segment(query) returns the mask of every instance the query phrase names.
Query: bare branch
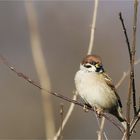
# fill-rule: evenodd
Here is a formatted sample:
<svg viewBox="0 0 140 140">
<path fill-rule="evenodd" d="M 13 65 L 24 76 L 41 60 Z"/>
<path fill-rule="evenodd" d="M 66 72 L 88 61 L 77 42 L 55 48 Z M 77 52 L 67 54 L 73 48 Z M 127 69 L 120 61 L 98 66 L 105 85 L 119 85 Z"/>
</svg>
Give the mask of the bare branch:
<svg viewBox="0 0 140 140">
<path fill-rule="evenodd" d="M 105 118 L 103 116 L 101 119 L 100 130 L 98 132 L 98 140 L 102 140 L 103 138 L 103 131 L 105 123 Z"/>
<path fill-rule="evenodd" d="M 60 130 L 59 137 L 58 135 L 59 140 L 63 140 L 63 134 L 62 136 L 63 129 L 63 125 L 62 127 L 63 123 L 64 111 L 64 104 L 62 102 L 60 105 L 60 115 L 61 121 L 60 126 Z"/>
<path fill-rule="evenodd" d="M 6 59 L 1 55 L 0 56 L 1 63 L 2 61 L 5 66 L 6 66 L 16 74 L 17 74 L 17 76 L 22 78 L 26 81 L 33 85 L 39 89 L 42 90 L 47 93 L 55 96 L 71 103 L 75 103 L 74 104 L 79 106 L 83 108 L 83 107 L 86 105 L 77 101 L 67 97 L 61 94 L 47 90 L 48 89 L 45 89 L 39 85 L 39 84 L 32 80 L 27 76 L 22 73 L 17 71 L 14 67 L 10 65 Z M 123 134 L 124 130 L 121 126 L 108 116 L 107 117 L 106 113 L 102 113 L 101 115 L 103 116 L 108 120 L 115 126 L 116 126 Z M 94 108 L 87 107 L 88 110 L 95 111 Z"/>
<path fill-rule="evenodd" d="M 134 71 L 135 73 L 134 68 L 135 57 L 136 47 L 136 33 L 137 19 L 137 11 L 138 7 L 137 9 L 138 5 L 138 1 L 136 0 L 135 0 L 134 5 L 134 13 L 133 28 L 133 37 L 132 46 L 132 50 L 131 55 L 132 55 L 131 70 L 131 74 L 132 84 L 132 88 L 133 102 L 134 116 L 138 115 L 137 114 L 136 101 L 136 95 L 135 82 Z"/>
<path fill-rule="evenodd" d="M 72 102 L 67 113 L 63 121 L 62 125 L 58 130 L 54 138 L 54 140 L 57 140 L 60 134 L 62 128 L 62 130 L 63 130 L 71 115 L 75 106 L 74 102 L 73 104 Z M 74 93 L 72 100 L 77 100 L 77 93 Z"/>
<path fill-rule="evenodd" d="M 94 4 L 94 8 L 92 20 L 91 30 L 90 39 L 88 51 L 87 53 L 88 55 L 91 54 L 93 47 L 94 41 L 94 37 L 96 25 L 97 13 L 98 6 L 99 0 L 95 0 Z"/>
<path fill-rule="evenodd" d="M 133 95 L 133 104 L 134 114 L 134 118 L 135 118 L 137 114 L 136 101 L 136 92 L 135 85 L 134 70 L 135 55 L 136 49 L 136 33 L 137 17 L 137 13 L 138 1 L 136 0 L 134 0 L 134 13 L 133 28 L 133 36 L 132 47 L 131 49 L 130 44 L 128 38 L 127 33 L 122 15 L 121 13 L 119 14 L 123 29 L 126 40 L 127 45 L 130 59 L 130 76 L 129 87 L 128 91 L 127 106 L 126 119 L 127 117 L 127 128 L 125 138 L 128 139 L 130 138 L 130 111 L 131 99 L 131 95 Z"/>
<path fill-rule="evenodd" d="M 130 133 L 131 135 L 136 125 L 140 119 L 140 111 L 138 111 L 137 116 L 135 116 L 130 126 Z"/>
<path fill-rule="evenodd" d="M 129 140 L 130 136 L 129 134 L 130 126 L 130 110 L 131 96 L 132 86 L 131 73 L 130 74 L 129 89 L 128 90 L 127 105 L 126 117 L 127 121 L 127 127 L 125 135 L 124 133 L 123 139 L 126 138 L 128 140 Z M 131 49 L 128 37 L 124 22 L 124 20 L 123 20 L 121 12 L 119 13 L 120 19 L 120 20 L 122 24 L 123 29 L 126 40 L 127 45 L 130 59 L 130 65 L 132 61 Z"/>
<path fill-rule="evenodd" d="M 100 122 L 97 114 L 95 114 L 99 128 L 100 128 Z M 107 136 L 105 132 L 103 132 L 103 134 L 106 140 L 108 140 Z M 100 130 L 99 129 L 99 131 L 100 131 Z M 98 133 L 99 133 L 99 132 L 98 131 Z"/>
<path fill-rule="evenodd" d="M 97 14 L 98 2 L 98 0 L 95 0 L 93 13 L 93 17 L 91 18 L 93 18 L 92 22 L 91 31 L 90 39 L 88 51 L 88 54 L 91 54 L 93 46 L 94 41 L 94 37 L 95 27 Z M 63 130 L 68 120 L 72 113 L 75 106 L 75 104 L 71 103 L 70 107 L 67 113 L 62 125 L 62 128 Z M 58 130 L 58 131 L 55 136 L 54 139 L 57 140 L 59 135 L 60 135 L 61 126 Z M 73 100 L 77 100 L 77 95 L 76 93 L 73 97 Z"/>
<path fill-rule="evenodd" d="M 131 58 L 131 49 L 128 37 L 126 28 L 125 27 L 124 21 L 122 17 L 122 13 L 120 11 L 119 15 L 120 19 L 123 29 L 123 30 L 125 37 L 128 49 L 129 53 L 129 57 Z"/>
</svg>

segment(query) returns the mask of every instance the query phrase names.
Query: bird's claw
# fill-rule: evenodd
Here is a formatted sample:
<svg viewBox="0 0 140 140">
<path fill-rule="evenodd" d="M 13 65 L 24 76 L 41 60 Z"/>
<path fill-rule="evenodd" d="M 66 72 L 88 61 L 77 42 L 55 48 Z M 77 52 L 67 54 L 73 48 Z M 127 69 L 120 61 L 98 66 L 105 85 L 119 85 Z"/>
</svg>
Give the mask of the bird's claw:
<svg viewBox="0 0 140 140">
<path fill-rule="evenodd" d="M 94 107 L 94 109 L 98 117 L 101 118 L 102 117 L 103 109 Z"/>
<path fill-rule="evenodd" d="M 86 112 L 90 111 L 88 110 L 88 106 L 85 104 L 84 103 L 83 110 Z"/>
</svg>

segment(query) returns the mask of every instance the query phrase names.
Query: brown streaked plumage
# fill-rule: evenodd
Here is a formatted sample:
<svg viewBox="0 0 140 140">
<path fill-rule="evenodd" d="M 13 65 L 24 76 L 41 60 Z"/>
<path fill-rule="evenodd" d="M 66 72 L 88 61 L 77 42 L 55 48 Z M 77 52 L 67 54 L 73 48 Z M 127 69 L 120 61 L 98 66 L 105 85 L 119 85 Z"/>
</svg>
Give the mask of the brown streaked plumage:
<svg viewBox="0 0 140 140">
<path fill-rule="evenodd" d="M 112 80 L 104 71 L 103 75 L 105 80 L 107 84 L 114 92 L 118 100 L 119 105 L 122 109 L 122 104 L 120 98 L 117 93 L 116 90 L 116 89 L 112 82 Z"/>
</svg>

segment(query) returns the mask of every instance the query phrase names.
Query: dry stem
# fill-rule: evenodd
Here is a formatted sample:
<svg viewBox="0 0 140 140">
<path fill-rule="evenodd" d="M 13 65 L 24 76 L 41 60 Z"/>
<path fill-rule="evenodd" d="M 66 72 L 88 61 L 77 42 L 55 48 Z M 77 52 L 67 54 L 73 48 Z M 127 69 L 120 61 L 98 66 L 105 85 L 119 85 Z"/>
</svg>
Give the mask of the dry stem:
<svg viewBox="0 0 140 140">
<path fill-rule="evenodd" d="M 97 14 L 99 0 L 95 0 L 94 3 L 94 7 L 92 21 L 91 29 L 90 40 L 88 50 L 88 54 L 87 52 L 88 55 L 92 53 L 94 43 L 95 33 L 96 26 Z M 101 138 L 102 136 L 102 129 L 100 129 L 98 133 L 98 138 Z M 104 123 L 103 124 L 104 126 Z"/>
<path fill-rule="evenodd" d="M 96 25 L 97 13 L 98 6 L 99 0 L 95 0 L 94 5 L 93 17 L 91 18 L 93 18 L 92 21 L 91 30 L 90 39 L 88 51 L 87 53 L 88 55 L 91 54 L 91 53 L 93 49 L 94 39 L 95 29 Z"/>
<path fill-rule="evenodd" d="M 126 135 L 127 139 L 129 139 L 129 135 L 130 123 L 130 104 L 131 96 L 132 84 L 130 79 L 129 85 L 129 89 L 127 101 L 127 110 L 126 114 L 127 122 L 127 134 Z M 125 37 L 128 49 L 130 60 L 130 62 L 132 58 L 131 53 L 131 49 L 128 37 L 126 28 L 125 27 L 124 20 L 123 20 L 121 12 L 119 13 L 121 24 L 122 22 L 122 25 Z M 131 75 L 130 76 L 131 78 Z"/>
<path fill-rule="evenodd" d="M 43 88 L 50 90 L 50 80 L 49 75 L 47 71 L 47 69 L 44 58 L 43 53 L 41 47 L 42 49 L 41 41 L 39 33 L 38 22 L 36 12 L 34 8 L 34 6 L 32 2 L 25 2 L 25 4 L 27 15 L 28 23 L 29 23 L 31 47 L 31 51 L 32 53 L 33 59 L 38 76 L 40 81 L 41 87 L 45 87 Z M 46 139 L 53 138 L 53 137 L 55 134 L 55 128 L 53 112 L 52 104 L 50 95 L 49 94 L 45 94 L 45 93 L 42 89 L 42 100 L 44 113 L 45 119 Z"/>
<path fill-rule="evenodd" d="M 91 54 L 93 47 L 94 39 L 94 35 L 96 22 L 97 12 L 98 4 L 98 0 L 95 0 L 93 13 L 93 17 L 91 29 L 90 42 L 89 43 L 88 54 Z M 67 113 L 62 125 L 62 128 L 63 130 L 68 120 L 72 113 L 75 106 L 76 105 L 72 103 L 70 106 L 70 107 Z M 57 140 L 59 135 L 60 135 L 61 126 L 58 130 L 58 131 L 55 136 L 54 139 L 55 140 Z M 77 96 L 76 93 L 73 97 L 73 100 L 77 100 Z"/>
<path fill-rule="evenodd" d="M 61 120 L 60 129 L 60 133 L 58 137 L 59 137 L 59 140 L 63 140 L 63 133 L 62 135 L 63 129 L 62 124 L 63 124 L 64 110 L 64 104 L 61 103 L 60 108 L 60 116 Z"/>
<path fill-rule="evenodd" d="M 126 40 L 127 45 L 130 59 L 130 76 L 129 87 L 128 91 L 127 106 L 126 119 L 127 117 L 127 128 L 125 136 L 125 139 L 129 140 L 130 138 L 130 130 L 131 132 L 130 127 L 131 129 L 130 124 L 130 115 L 131 99 L 131 95 L 133 95 L 133 104 L 134 116 L 135 118 L 137 114 L 136 101 L 136 94 L 135 85 L 134 70 L 135 55 L 136 49 L 136 33 L 137 17 L 138 1 L 136 0 L 134 0 L 134 13 L 133 28 L 133 36 L 132 47 L 130 47 L 130 44 L 128 38 L 127 33 L 122 15 L 121 13 L 119 14 L 123 29 Z"/>
<path fill-rule="evenodd" d="M 103 116 L 101 119 L 100 129 L 98 133 L 98 140 L 103 140 L 103 131 L 105 123 L 105 118 Z"/>
<path fill-rule="evenodd" d="M 138 1 L 136 0 L 135 0 L 134 5 L 134 13 L 133 28 L 133 35 L 132 48 L 131 55 L 132 55 L 131 70 L 131 74 L 132 84 L 132 88 L 133 102 L 134 116 L 138 115 L 137 114 L 136 101 L 136 93 L 135 84 L 134 69 L 135 56 L 136 48 L 136 33 L 137 19 L 137 11 L 138 7 L 137 9 L 138 5 Z"/>
<path fill-rule="evenodd" d="M 130 72 L 130 70 L 127 70 L 125 73 L 124 71 L 122 76 L 115 86 L 116 89 L 120 87 L 120 86 L 124 81 L 129 74 Z M 140 59 L 136 60 L 134 64 L 136 65 L 140 63 Z"/>
<path fill-rule="evenodd" d="M 58 130 L 54 138 L 54 140 L 57 140 L 61 132 L 61 128 L 63 130 L 71 115 L 74 109 L 75 105 L 76 104 L 72 103 L 71 104 L 67 113 L 63 121 L 62 125 Z M 72 100 L 77 100 L 77 95 L 76 92 L 73 96 Z"/>
</svg>

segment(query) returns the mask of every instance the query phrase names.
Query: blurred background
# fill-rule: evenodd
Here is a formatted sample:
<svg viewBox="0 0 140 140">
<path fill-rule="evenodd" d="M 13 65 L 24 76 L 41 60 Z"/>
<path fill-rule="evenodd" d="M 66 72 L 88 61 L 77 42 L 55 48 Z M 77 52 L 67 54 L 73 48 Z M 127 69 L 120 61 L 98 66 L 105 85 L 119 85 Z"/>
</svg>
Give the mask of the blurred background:
<svg viewBox="0 0 140 140">
<path fill-rule="evenodd" d="M 51 90 L 62 94 L 68 97 L 72 98 L 75 87 L 74 82 L 74 77 L 76 72 L 79 68 L 79 64 L 82 58 L 86 55 L 90 37 L 90 31 L 92 20 L 92 16 L 94 4 L 94 1 L 83 1 L 79 0 L 75 1 L 61 1 L 33 1 L 33 5 L 35 10 L 38 24 L 38 30 L 46 66 L 50 78 Z M 0 97 L 0 139 L 32 139 L 45 140 L 46 135 L 45 124 L 45 119 L 41 91 L 24 80 L 20 78 L 0 62 L 0 90 L 1 88 Z M 105 68 L 112 78 L 115 84 L 119 81 L 123 74 L 123 72 L 128 70 L 129 66 L 129 57 L 124 35 L 118 14 L 121 11 L 123 15 L 130 40 L 132 42 L 133 9 L 133 0 L 100 0 L 98 10 L 95 35 L 95 39 L 93 53 L 100 55 L 102 57 Z M 28 19 L 28 13 L 24 1 L 0 1 L 0 53 L 6 57 L 10 64 L 11 64 L 18 70 L 29 76 L 30 78 L 39 83 L 39 78 L 34 63 L 31 46 L 30 35 L 30 31 Z M 76 106 L 63 132 L 64 139 L 97 139 L 97 132 L 98 128 L 97 121 L 93 112 L 85 113 L 81 107 Z M 64 103 L 64 115 L 66 114 L 70 104 L 67 102 L 53 96 L 51 96 L 51 100 L 53 109 L 53 117 L 56 132 L 60 126 L 60 103 Z M 105 131 L 109 139 L 120 139 L 122 135 L 119 130 L 110 123 L 107 120 L 105 126 Z M 118 89 L 118 93 L 122 99 L 123 109 L 125 115 L 126 102 L 128 90 L 128 77 Z M 139 48 L 140 40 L 140 10 L 138 10 L 137 46 L 136 59 L 140 59 L 140 46 Z M 139 97 L 140 85 L 139 87 L 140 80 L 139 76 L 140 64 L 135 66 L 136 78 L 137 100 Z M 137 133 L 132 136 L 133 140 L 140 138 L 139 130 L 140 126 L 139 123 L 136 128 Z M 27 0 L 26 4 L 31 3 Z M 46 108 L 45 107 L 47 113 L 47 106 Z"/>
</svg>

